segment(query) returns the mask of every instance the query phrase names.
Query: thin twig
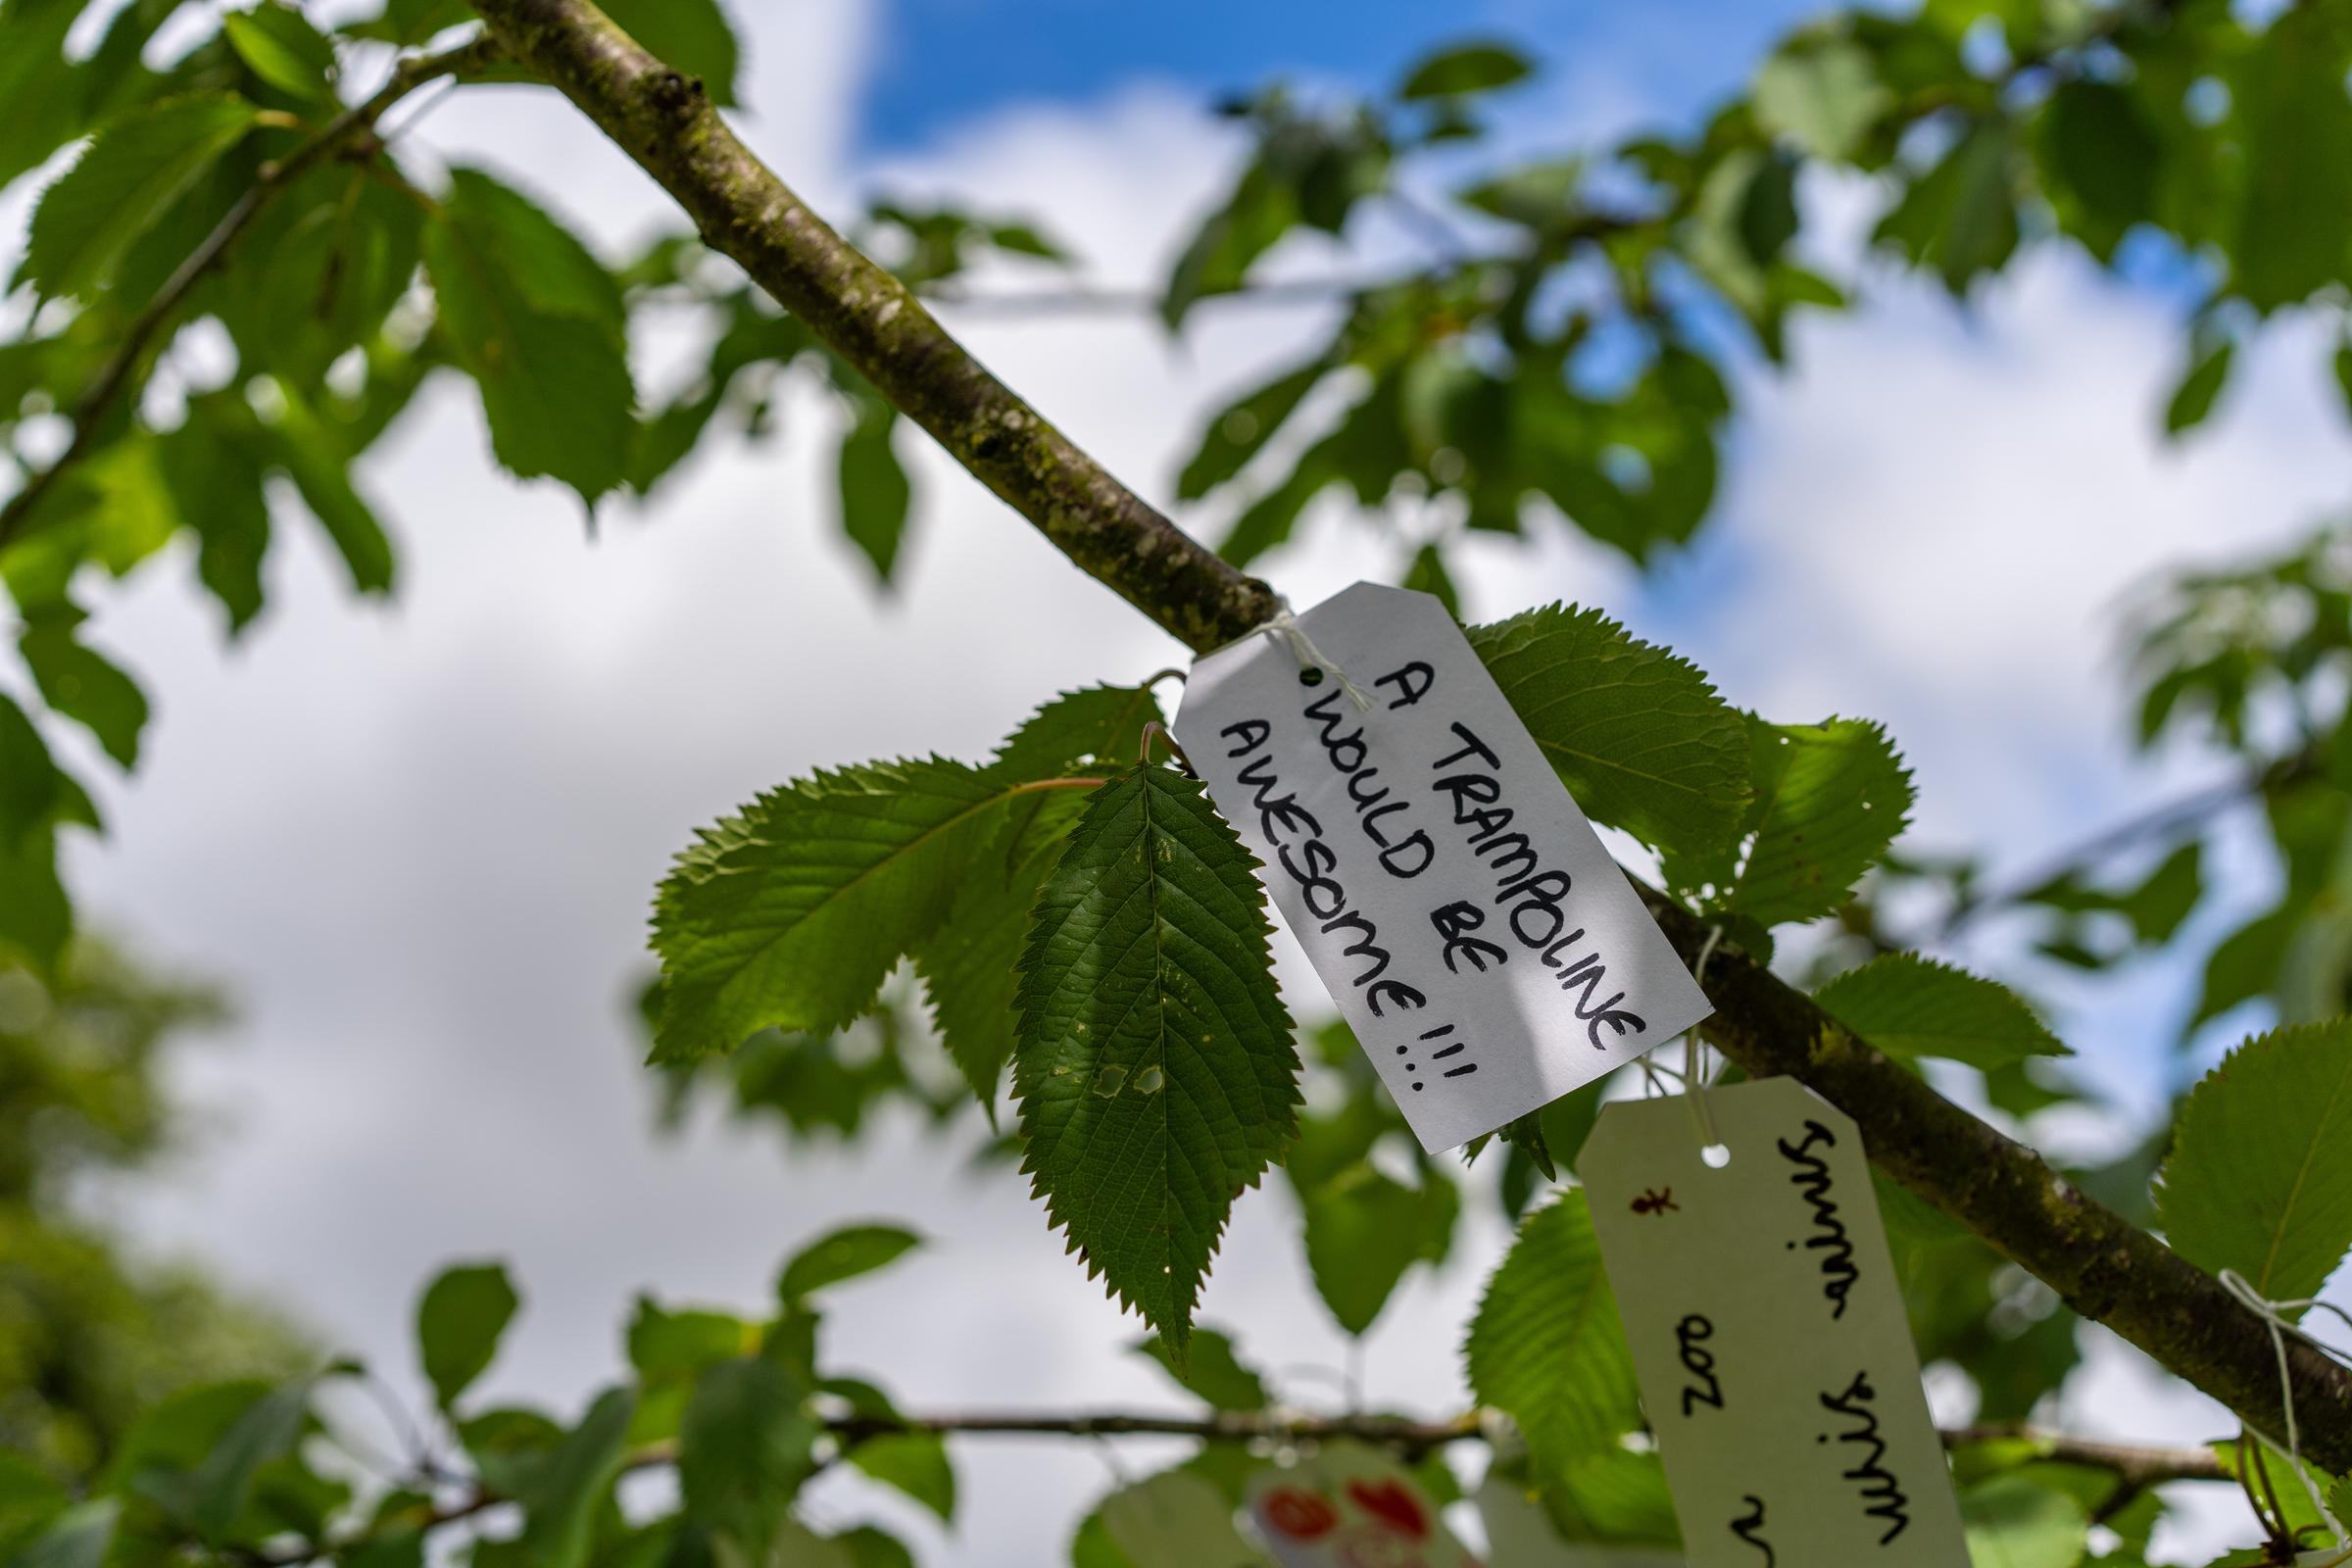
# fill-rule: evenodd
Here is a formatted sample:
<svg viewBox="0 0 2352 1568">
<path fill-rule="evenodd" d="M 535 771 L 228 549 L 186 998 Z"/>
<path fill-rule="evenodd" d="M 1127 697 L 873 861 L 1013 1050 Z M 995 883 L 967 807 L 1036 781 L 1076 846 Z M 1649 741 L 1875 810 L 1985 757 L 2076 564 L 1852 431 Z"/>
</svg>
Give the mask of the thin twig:
<svg viewBox="0 0 2352 1568">
<path fill-rule="evenodd" d="M 1440 1421 L 1373 1414 L 1320 1416 L 1287 1412 L 1216 1412 L 1202 1417 L 1125 1412 L 965 1411 L 910 1415 L 846 1415 L 825 1420 L 826 1431 L 845 1448 L 875 1438 L 905 1435 L 1077 1438 L 1100 1442 L 1134 1437 L 1173 1437 L 1212 1443 L 1305 1444 L 1348 1440 L 1384 1446 L 1413 1460 L 1453 1443 L 1482 1439 L 1486 1431 L 1476 1411 Z M 2112 1472 L 2123 1486 L 2139 1488 L 2171 1481 L 2228 1481 L 2232 1474 L 2208 1446 L 2168 1447 L 2105 1443 L 2014 1423 L 1948 1430 L 1941 1435 L 1947 1448 L 2006 1441 L 2028 1444 L 2036 1461 L 2076 1465 Z M 254 1568 L 291 1568 L 360 1545 L 376 1534 L 420 1535 L 466 1521 L 514 1499 L 489 1488 L 476 1487 L 451 1502 L 388 1517 L 351 1541 L 313 1543 L 248 1557 Z M 674 1443 L 647 1444 L 629 1454 L 620 1468 L 626 1474 L 674 1465 L 679 1454 Z"/>
<path fill-rule="evenodd" d="M 2211 784 L 2137 813 L 2042 861 L 2033 869 L 1958 901 L 1939 925 L 1917 946 L 1945 941 L 1982 914 L 2020 902 L 2069 874 L 2092 868 L 2125 850 L 2183 827 L 2199 824 L 2246 801 L 2256 799 L 2311 774 L 2318 762 L 2314 754 L 2301 753 L 2248 769 L 2236 777 Z"/>
<path fill-rule="evenodd" d="M 278 193 L 303 174 L 369 130 L 387 110 L 416 88 L 442 77 L 473 74 L 502 53 L 496 40 L 484 33 L 442 53 L 403 60 L 375 95 L 349 109 L 283 159 L 264 167 L 257 177 L 130 322 L 122 341 L 75 405 L 72 439 L 56 460 L 28 479 L 0 509 L 0 549 L 5 549 L 24 528 L 40 501 L 65 474 L 89 454 L 105 416 L 130 384 L 150 346 L 198 283 L 220 263 L 236 239 Z"/>
</svg>

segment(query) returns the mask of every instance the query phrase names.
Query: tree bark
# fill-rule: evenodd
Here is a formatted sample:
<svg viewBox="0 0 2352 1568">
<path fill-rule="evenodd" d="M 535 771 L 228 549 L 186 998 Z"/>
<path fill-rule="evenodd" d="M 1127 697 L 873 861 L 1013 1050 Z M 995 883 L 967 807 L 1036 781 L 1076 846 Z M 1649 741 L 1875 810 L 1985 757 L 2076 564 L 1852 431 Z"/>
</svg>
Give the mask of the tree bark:
<svg viewBox="0 0 2352 1568">
<path fill-rule="evenodd" d="M 700 86 L 648 54 L 587 0 L 475 0 L 509 55 L 557 86 L 680 202 L 710 246 L 731 258 L 1067 556 L 1197 652 L 1248 635 L 1273 612 L 1274 595 L 1186 535 L 1054 428 L 957 344 L 906 287 L 836 234 L 734 135 Z M 1752 1074 L 1794 1076 L 1856 1120 L 1880 1168 L 2046 1283 L 2082 1316 L 2103 1324 L 2267 1433 L 2284 1432 L 2278 1359 L 2269 1328 L 2200 1269 L 2064 1180 L 2037 1155 L 1939 1096 L 1740 952 L 1718 948 L 1709 967 L 1710 1038 Z M 2352 1471 L 2352 1371 L 2291 1338 L 2286 1348 L 2304 1452 L 2330 1472 Z M 1705 940 L 1705 923 L 1658 893 L 1643 889 L 1650 909 L 1690 962 Z"/>
</svg>

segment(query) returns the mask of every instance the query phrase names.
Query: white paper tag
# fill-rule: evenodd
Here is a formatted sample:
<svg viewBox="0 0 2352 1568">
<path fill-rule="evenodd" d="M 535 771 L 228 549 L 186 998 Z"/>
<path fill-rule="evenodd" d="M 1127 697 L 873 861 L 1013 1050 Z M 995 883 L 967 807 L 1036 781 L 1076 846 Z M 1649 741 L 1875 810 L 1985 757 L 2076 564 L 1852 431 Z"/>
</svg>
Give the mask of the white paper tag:
<svg viewBox="0 0 2352 1568">
<path fill-rule="evenodd" d="M 1713 1010 L 1443 605 L 1430 596 L 1360 582 L 1298 617 L 1317 649 L 1373 699 L 1364 712 L 1327 676 L 1310 685 L 1289 646 L 1262 634 L 1206 655 L 1193 668 L 1173 729 L 1215 803 L 1261 860 L 1276 905 L 1427 1151 L 1442 1152 L 1504 1125 L 1672 1038 Z"/>
<path fill-rule="evenodd" d="M 1792 1079 L 1768 1079 L 1708 1091 L 1707 1111 L 1730 1159 L 1719 1169 L 1706 1164 L 1690 1107 L 1676 1097 L 1609 1104 L 1587 1141 L 1578 1167 L 1693 1568 L 1970 1568 L 1944 1450 L 1930 1415 L 1859 1134 L 1851 1121 Z"/>
<path fill-rule="evenodd" d="M 1350 1444 L 1331 1444 L 1292 1468 L 1260 1470 L 1251 1477 L 1247 1497 L 1251 1515 L 1283 1568 L 1480 1568 L 1476 1561 L 1443 1524 L 1437 1506 L 1408 1471 L 1382 1452 Z"/>
</svg>

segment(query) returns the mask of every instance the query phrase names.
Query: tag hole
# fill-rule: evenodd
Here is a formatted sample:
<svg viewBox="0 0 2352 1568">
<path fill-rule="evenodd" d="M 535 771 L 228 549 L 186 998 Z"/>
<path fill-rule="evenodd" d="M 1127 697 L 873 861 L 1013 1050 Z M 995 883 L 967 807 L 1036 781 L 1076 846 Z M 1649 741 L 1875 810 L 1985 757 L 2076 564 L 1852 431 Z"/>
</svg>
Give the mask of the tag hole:
<svg viewBox="0 0 2352 1568">
<path fill-rule="evenodd" d="M 1317 686 L 1323 681 L 1325 672 L 1319 666 L 1308 666 L 1300 670 L 1299 679 L 1301 684 L 1310 687 Z"/>
<path fill-rule="evenodd" d="M 1731 1161 L 1731 1152 L 1727 1145 L 1713 1144 L 1702 1147 L 1701 1152 L 1702 1162 L 1711 1169 L 1722 1169 L 1728 1166 Z"/>
</svg>

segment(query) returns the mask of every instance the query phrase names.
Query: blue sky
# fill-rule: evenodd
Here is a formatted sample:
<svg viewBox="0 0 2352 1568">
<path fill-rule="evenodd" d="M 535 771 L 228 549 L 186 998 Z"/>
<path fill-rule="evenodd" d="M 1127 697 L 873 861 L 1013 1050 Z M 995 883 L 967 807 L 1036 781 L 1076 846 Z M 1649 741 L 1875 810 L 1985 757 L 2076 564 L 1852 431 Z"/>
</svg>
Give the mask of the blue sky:
<svg viewBox="0 0 2352 1568">
<path fill-rule="evenodd" d="M 1199 0 L 1186 4 L 1124 4 L 1107 0 L 889 0 L 874 34 L 872 75 L 857 113 L 859 146 L 869 152 L 899 152 L 949 136 L 975 118 L 1008 104 L 1093 99 L 1143 79 L 1212 96 L 1280 76 L 1378 89 L 1433 45 L 1475 34 L 1517 41 L 1553 68 L 1571 67 L 1580 56 L 1605 56 L 1612 78 L 1663 108 L 1688 115 L 1740 83 L 1775 36 L 1822 7 L 1792 0 L 1654 0 L 1639 6 L 1602 6 L 1591 0 L 1488 0 L 1452 8 L 1409 0 Z"/>
</svg>

